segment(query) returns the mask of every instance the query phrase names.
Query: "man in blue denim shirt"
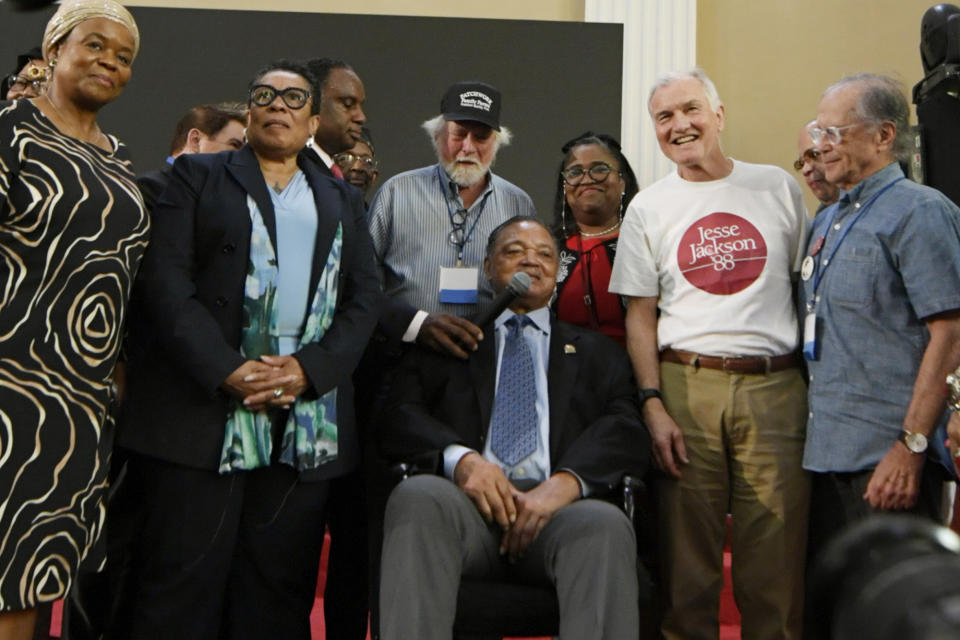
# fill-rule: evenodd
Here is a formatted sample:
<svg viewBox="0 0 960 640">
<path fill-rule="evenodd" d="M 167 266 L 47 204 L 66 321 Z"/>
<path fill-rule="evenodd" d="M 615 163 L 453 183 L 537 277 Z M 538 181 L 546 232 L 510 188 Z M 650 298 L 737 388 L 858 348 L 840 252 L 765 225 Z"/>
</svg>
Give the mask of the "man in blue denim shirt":
<svg viewBox="0 0 960 640">
<path fill-rule="evenodd" d="M 809 417 L 803 466 L 814 473 L 810 520 L 810 557 L 847 524 L 877 511 L 909 511 L 940 518 L 942 483 L 948 478 L 949 458 L 941 442 L 945 415 L 944 376 L 960 364 L 960 210 L 938 191 L 906 180 L 895 159 L 906 149 L 908 107 L 899 84 L 885 76 L 862 74 L 845 78 L 825 91 L 810 133 L 823 157 L 826 179 L 842 188 L 839 202 L 816 216 L 802 272 L 799 301 L 804 347 L 810 371 Z"/>
</svg>

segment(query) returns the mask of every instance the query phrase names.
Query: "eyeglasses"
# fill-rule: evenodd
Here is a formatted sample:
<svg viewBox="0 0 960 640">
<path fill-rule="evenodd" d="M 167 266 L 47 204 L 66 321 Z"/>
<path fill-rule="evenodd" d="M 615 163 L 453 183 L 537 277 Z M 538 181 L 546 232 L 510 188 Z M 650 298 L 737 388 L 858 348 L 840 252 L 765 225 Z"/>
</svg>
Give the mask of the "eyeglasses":
<svg viewBox="0 0 960 640">
<path fill-rule="evenodd" d="M 822 128 L 812 127 L 807 130 L 811 139 L 815 145 L 819 145 L 824 141 L 833 145 L 840 144 L 843 140 L 842 131 L 867 123 L 863 122 L 859 122 L 839 127 L 833 126 Z"/>
<path fill-rule="evenodd" d="M 290 87 L 280 90 L 270 85 L 262 84 L 254 86 L 251 90 L 249 96 L 252 103 L 258 106 L 267 106 L 273 103 L 276 97 L 280 96 L 287 107 L 294 110 L 303 108 L 311 96 L 311 94 L 308 90 L 297 87 Z"/>
<path fill-rule="evenodd" d="M 572 186 L 578 185 L 582 182 L 585 175 L 588 175 L 592 181 L 597 183 L 604 182 L 611 173 L 615 172 L 613 168 L 608 164 L 601 162 L 593 165 L 586 169 L 579 166 L 574 166 L 561 171 L 561 175 L 566 183 Z"/>
<path fill-rule="evenodd" d="M 343 170 L 347 170 L 353 168 L 356 162 L 360 162 L 360 170 L 371 174 L 378 169 L 378 161 L 372 157 L 366 156 L 361 156 L 347 152 L 336 154 L 333 158 L 334 162 Z"/>
<path fill-rule="evenodd" d="M 448 237 L 448 242 L 456 246 L 461 247 L 465 244 L 465 229 L 467 218 L 467 212 L 464 210 L 459 210 L 450 215 L 452 230 Z"/>
<path fill-rule="evenodd" d="M 819 161 L 822 155 L 820 151 L 814 148 L 811 148 L 804 151 L 802 155 L 794 161 L 793 166 L 795 170 L 800 171 L 807 162 L 813 163 Z"/>
<path fill-rule="evenodd" d="M 45 79 L 39 78 L 33 78 L 22 75 L 13 75 L 6 78 L 3 87 L 5 93 L 10 90 L 16 88 L 22 90 L 29 86 L 37 93 L 41 92 L 45 88 L 46 84 Z"/>
</svg>

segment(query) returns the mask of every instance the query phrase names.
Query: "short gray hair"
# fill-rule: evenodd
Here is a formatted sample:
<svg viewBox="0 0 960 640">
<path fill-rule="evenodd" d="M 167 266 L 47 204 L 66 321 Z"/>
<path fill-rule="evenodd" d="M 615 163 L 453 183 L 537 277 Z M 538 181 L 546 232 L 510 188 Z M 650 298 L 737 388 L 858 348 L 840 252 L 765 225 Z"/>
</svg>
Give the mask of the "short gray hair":
<svg viewBox="0 0 960 640">
<path fill-rule="evenodd" d="M 854 108 L 854 113 L 861 121 L 875 123 L 891 122 L 896 129 L 892 150 L 893 157 L 898 161 L 907 159 L 911 148 L 909 125 L 909 108 L 903 86 L 898 80 L 886 75 L 870 73 L 858 73 L 843 78 L 826 89 L 823 95 L 858 84 L 862 89 Z"/>
<path fill-rule="evenodd" d="M 720 98 L 715 85 L 703 69 L 697 67 L 688 71 L 673 71 L 664 73 L 657 78 L 652 86 L 648 95 L 648 110 L 654 94 L 658 89 L 670 85 L 677 81 L 690 78 L 696 79 L 702 84 L 711 109 L 714 112 L 718 111 L 723 104 Z"/>
<path fill-rule="evenodd" d="M 440 155 L 439 143 L 440 137 L 444 133 L 447 122 L 442 114 L 422 122 L 421 126 L 429 137 L 438 156 Z M 512 140 L 512 132 L 504 126 L 498 131 L 494 129 L 492 131 L 495 137 L 494 156 L 498 151 L 501 146 L 508 146 Z"/>
</svg>

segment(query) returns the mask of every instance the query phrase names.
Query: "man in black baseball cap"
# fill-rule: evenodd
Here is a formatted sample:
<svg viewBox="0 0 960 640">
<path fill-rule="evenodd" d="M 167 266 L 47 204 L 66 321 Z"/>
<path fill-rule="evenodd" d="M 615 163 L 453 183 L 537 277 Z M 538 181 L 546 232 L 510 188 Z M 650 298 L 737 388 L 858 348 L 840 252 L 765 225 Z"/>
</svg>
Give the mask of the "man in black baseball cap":
<svg viewBox="0 0 960 640">
<path fill-rule="evenodd" d="M 441 102 L 441 111 L 445 121 L 472 121 L 482 123 L 495 130 L 500 131 L 499 121 L 501 104 L 501 96 L 499 90 L 488 84 L 481 82 L 457 82 L 448 89 Z"/>
<path fill-rule="evenodd" d="M 438 163 L 396 175 L 384 184 L 371 203 L 369 212 L 372 235 L 389 305 L 381 318 L 381 328 L 388 337 L 407 342 L 415 341 L 458 358 L 467 358 L 482 337 L 481 330 L 467 319 L 492 302 L 492 292 L 480 269 L 483 263 L 485 237 L 502 222 L 515 216 L 536 216 L 531 198 L 521 189 L 489 171 L 500 147 L 510 143 L 511 133 L 500 121 L 502 100 L 501 91 L 482 81 L 461 81 L 450 85 L 440 99 L 440 114 L 422 124 L 437 151 Z"/>
</svg>

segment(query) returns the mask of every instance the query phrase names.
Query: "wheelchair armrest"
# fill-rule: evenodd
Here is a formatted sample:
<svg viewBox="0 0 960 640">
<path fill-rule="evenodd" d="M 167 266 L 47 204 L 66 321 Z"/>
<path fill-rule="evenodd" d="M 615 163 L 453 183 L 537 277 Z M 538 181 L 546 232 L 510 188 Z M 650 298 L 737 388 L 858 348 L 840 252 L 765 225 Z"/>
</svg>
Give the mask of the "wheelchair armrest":
<svg viewBox="0 0 960 640">
<path fill-rule="evenodd" d="M 417 455 L 391 466 L 389 470 L 389 474 L 394 484 L 415 475 L 428 474 L 437 474 L 441 468 L 441 457 L 439 452 L 434 451 Z"/>
<path fill-rule="evenodd" d="M 646 485 L 640 477 L 629 474 L 626 474 L 622 477 L 620 486 L 621 494 L 621 507 L 630 521 L 636 525 L 636 519 L 635 519 L 640 502 L 645 499 L 647 490 Z"/>
</svg>

